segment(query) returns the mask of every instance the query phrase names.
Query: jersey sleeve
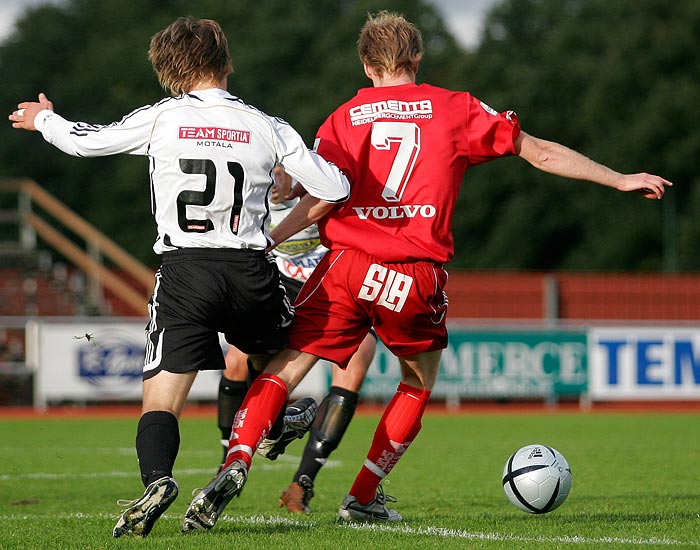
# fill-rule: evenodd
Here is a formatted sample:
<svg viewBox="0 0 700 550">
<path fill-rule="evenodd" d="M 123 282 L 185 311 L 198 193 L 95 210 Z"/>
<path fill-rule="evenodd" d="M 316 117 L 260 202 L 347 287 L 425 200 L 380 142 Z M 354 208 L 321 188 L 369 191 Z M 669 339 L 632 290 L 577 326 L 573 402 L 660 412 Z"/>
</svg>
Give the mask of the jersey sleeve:
<svg viewBox="0 0 700 550">
<path fill-rule="evenodd" d="M 288 174 L 299 181 L 309 194 L 319 199 L 329 202 L 342 202 L 348 199 L 350 187 L 347 177 L 333 164 L 328 162 L 317 153 L 308 149 L 299 134 L 289 125 L 282 121 L 277 121 L 275 128 L 276 132 L 276 146 L 278 150 L 279 162 Z"/>
<path fill-rule="evenodd" d="M 350 182 L 356 181 L 355 172 L 355 162 L 347 147 L 344 147 L 340 142 L 340 133 L 336 126 L 337 122 L 337 118 L 334 113 L 321 125 L 316 135 L 315 148 L 316 152 L 325 159 L 339 167 L 341 171 L 347 175 Z"/>
<path fill-rule="evenodd" d="M 470 165 L 476 165 L 500 157 L 516 154 L 514 142 L 522 130 L 516 114 L 512 111 L 499 113 L 484 103 L 472 97 L 470 102 L 467 129 L 467 135 Z"/>
<path fill-rule="evenodd" d="M 146 155 L 156 113 L 153 107 L 145 107 L 134 111 L 120 121 L 107 125 L 98 125 L 81 122 L 72 122 L 49 110 L 41 111 L 37 116 L 35 123 L 36 127 L 42 134 L 45 140 L 69 155 L 84 157 L 95 157 L 126 153 L 138 155 Z"/>
</svg>

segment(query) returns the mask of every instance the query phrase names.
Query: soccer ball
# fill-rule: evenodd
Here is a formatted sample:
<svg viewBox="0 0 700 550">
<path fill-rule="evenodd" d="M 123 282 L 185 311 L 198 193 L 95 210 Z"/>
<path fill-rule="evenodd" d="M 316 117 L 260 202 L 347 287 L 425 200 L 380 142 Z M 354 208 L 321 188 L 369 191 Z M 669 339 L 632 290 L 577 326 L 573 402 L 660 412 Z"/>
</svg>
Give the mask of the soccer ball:
<svg viewBox="0 0 700 550">
<path fill-rule="evenodd" d="M 505 493 L 510 502 L 523 511 L 535 514 L 540 514 L 552 511 L 557 508 L 565 501 L 569 494 L 572 482 L 571 470 L 567 461 L 561 453 L 549 446 L 538 444 L 524 446 L 509 457 L 504 467 L 502 480 Z"/>
</svg>

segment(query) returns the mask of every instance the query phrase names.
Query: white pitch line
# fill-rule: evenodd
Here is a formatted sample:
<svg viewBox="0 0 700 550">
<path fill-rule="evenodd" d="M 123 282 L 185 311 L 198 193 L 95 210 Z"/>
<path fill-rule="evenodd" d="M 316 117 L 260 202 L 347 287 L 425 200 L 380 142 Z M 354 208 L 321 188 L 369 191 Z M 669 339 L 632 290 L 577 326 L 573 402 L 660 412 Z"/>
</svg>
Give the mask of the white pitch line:
<svg viewBox="0 0 700 550">
<path fill-rule="evenodd" d="M 414 528 L 406 525 L 362 524 L 346 524 L 347 528 L 359 530 L 437 536 L 443 538 L 454 538 L 470 540 L 529 542 L 535 542 L 551 544 L 556 543 L 581 544 L 621 544 L 650 546 L 659 545 L 700 546 L 700 542 L 688 542 L 664 538 L 628 538 L 610 537 L 590 538 L 578 536 L 544 537 L 530 537 L 493 533 L 472 533 L 467 531 L 433 527 Z"/>
<path fill-rule="evenodd" d="M 665 538 L 638 538 L 606 537 L 592 538 L 577 536 L 541 537 L 528 537 L 508 534 L 471 532 L 431 526 L 418 528 L 405 525 L 396 525 L 357 523 L 351 524 L 332 524 L 340 528 L 387 533 L 404 534 L 443 538 L 500 542 L 533 542 L 547 544 L 623 544 L 637 546 L 700 546 L 700 541 L 682 541 Z M 218 519 L 220 523 L 251 525 L 288 526 L 301 527 L 309 529 L 330 526 L 312 521 L 302 521 L 281 516 L 266 516 L 262 515 L 246 516 L 231 516 L 227 514 Z M 94 513 L 88 514 L 75 513 L 46 516 L 55 519 L 114 519 L 119 514 Z M 35 520 L 43 516 L 18 514 L 19 515 L 0 515 L 0 521 Z M 170 518 L 181 517 L 165 513 L 162 518 Z"/>
<path fill-rule="evenodd" d="M 50 454 L 54 456 L 64 456 L 68 454 L 107 454 L 111 455 L 115 454 L 136 455 L 136 451 L 134 447 L 126 447 L 116 448 L 112 447 L 104 448 L 74 447 L 32 447 L 31 452 L 39 454 Z M 5 447 L 0 449 L 0 455 L 6 455 L 11 454 L 20 455 L 24 455 L 30 451 L 27 447 L 15 447 L 13 448 Z"/>
<path fill-rule="evenodd" d="M 5 481 L 29 479 L 55 480 L 70 479 L 94 479 L 138 477 L 138 470 L 137 469 L 127 472 L 122 471 L 104 472 L 72 473 L 58 473 L 40 472 L 9 474 L 0 474 L 0 481 Z M 260 464 L 256 464 L 255 471 L 287 470 L 296 469 L 300 457 L 287 457 L 283 459 L 283 455 L 279 460 L 272 463 L 269 461 L 260 461 Z M 175 468 L 174 472 L 175 476 L 202 475 L 212 475 L 215 468 L 179 469 Z M 342 466 L 342 461 L 328 461 L 324 467 L 335 468 Z"/>
<path fill-rule="evenodd" d="M 134 472 L 114 472 L 92 473 L 58 473 L 36 472 L 34 473 L 6 474 L 0 475 L 0 481 L 24 480 L 29 479 L 53 480 L 74 479 L 90 479 L 131 477 L 135 475 Z"/>
<path fill-rule="evenodd" d="M 0 475 L 0 481 L 4 481 L 28 479 L 54 480 L 71 479 L 94 479 L 138 477 L 138 470 L 137 469 L 127 472 L 120 471 L 108 472 L 72 473 L 53 473 L 41 472 L 21 474 L 4 474 Z M 182 469 L 174 471 L 177 476 L 200 475 L 211 475 L 214 471 L 213 467 L 205 469 Z M 257 469 L 264 470 L 283 469 L 288 469 L 286 464 L 278 464 L 276 465 L 264 465 Z"/>
</svg>

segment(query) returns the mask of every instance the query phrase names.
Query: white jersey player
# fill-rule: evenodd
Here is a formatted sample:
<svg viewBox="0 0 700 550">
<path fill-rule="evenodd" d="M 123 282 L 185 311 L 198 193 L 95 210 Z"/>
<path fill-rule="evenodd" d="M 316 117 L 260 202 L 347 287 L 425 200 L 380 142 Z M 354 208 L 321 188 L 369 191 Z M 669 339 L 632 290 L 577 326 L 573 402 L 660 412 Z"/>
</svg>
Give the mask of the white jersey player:
<svg viewBox="0 0 700 550">
<path fill-rule="evenodd" d="M 291 308 L 275 266 L 264 252 L 271 243 L 268 232 L 270 219 L 269 191 L 273 183 L 273 168 L 279 163 L 314 196 L 329 202 L 344 201 L 350 192 L 347 179 L 334 167 L 307 149 L 299 135 L 288 124 L 249 106 L 226 91 L 227 76 L 233 71 L 226 37 L 216 21 L 182 17 L 152 37 L 148 55 L 161 85 L 175 96 L 136 110 L 109 126 L 70 122 L 53 112 L 53 104 L 41 93 L 38 102 L 23 102 L 9 117 L 15 128 L 41 131 L 45 139 L 65 152 L 76 156 L 99 156 L 126 153 L 150 157 L 151 202 L 159 234 L 153 249 L 163 257 L 150 303 L 144 369 L 143 412 L 138 425 L 136 447 L 145 493 L 126 507 L 113 530 L 113 536 L 146 536 L 180 491 L 172 472 L 180 441 L 178 420 L 198 370 L 225 368 L 218 333 L 224 333 L 228 342 L 250 355 L 261 366 L 287 343 L 286 327 L 291 319 Z"/>
<path fill-rule="evenodd" d="M 109 126 L 70 122 L 48 109 L 39 112 L 34 123 L 48 141 L 68 154 L 87 157 L 125 153 L 149 156 L 153 212 L 158 226 L 158 238 L 154 246 L 155 253 L 184 248 L 243 248 L 264 249 L 271 244 L 267 237 L 271 209 L 267 197 L 273 182 L 272 171 L 276 163 L 282 165 L 287 173 L 304 182 L 304 187 L 313 195 L 330 202 L 344 199 L 348 195 L 340 173 L 307 149 L 302 139 L 290 125 L 280 119 L 269 116 L 218 87 L 191 92 L 136 110 Z"/>
</svg>

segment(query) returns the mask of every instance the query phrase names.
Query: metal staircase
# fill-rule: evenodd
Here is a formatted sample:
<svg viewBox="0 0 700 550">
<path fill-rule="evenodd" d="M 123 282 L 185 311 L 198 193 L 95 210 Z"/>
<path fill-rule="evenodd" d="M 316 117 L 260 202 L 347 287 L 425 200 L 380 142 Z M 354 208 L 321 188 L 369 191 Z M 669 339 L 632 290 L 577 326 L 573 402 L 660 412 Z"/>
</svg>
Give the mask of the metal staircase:
<svg viewBox="0 0 700 550">
<path fill-rule="evenodd" d="M 46 260 L 46 249 L 57 252 L 69 265 L 84 274 L 86 281 L 84 292 L 75 291 L 93 314 L 110 314 L 105 308 L 105 290 L 113 295 L 128 308 L 130 315 L 145 315 L 147 302 L 151 292 L 154 279 L 152 270 L 145 266 L 117 244 L 99 231 L 35 182 L 27 179 L 0 180 L 0 193 L 17 195 L 16 207 L 0 209 L 0 268 L 30 271 L 46 271 L 50 266 L 52 260 Z M 112 267 L 105 266 L 105 259 L 109 260 Z M 67 236 L 70 231 L 74 238 Z"/>
</svg>

